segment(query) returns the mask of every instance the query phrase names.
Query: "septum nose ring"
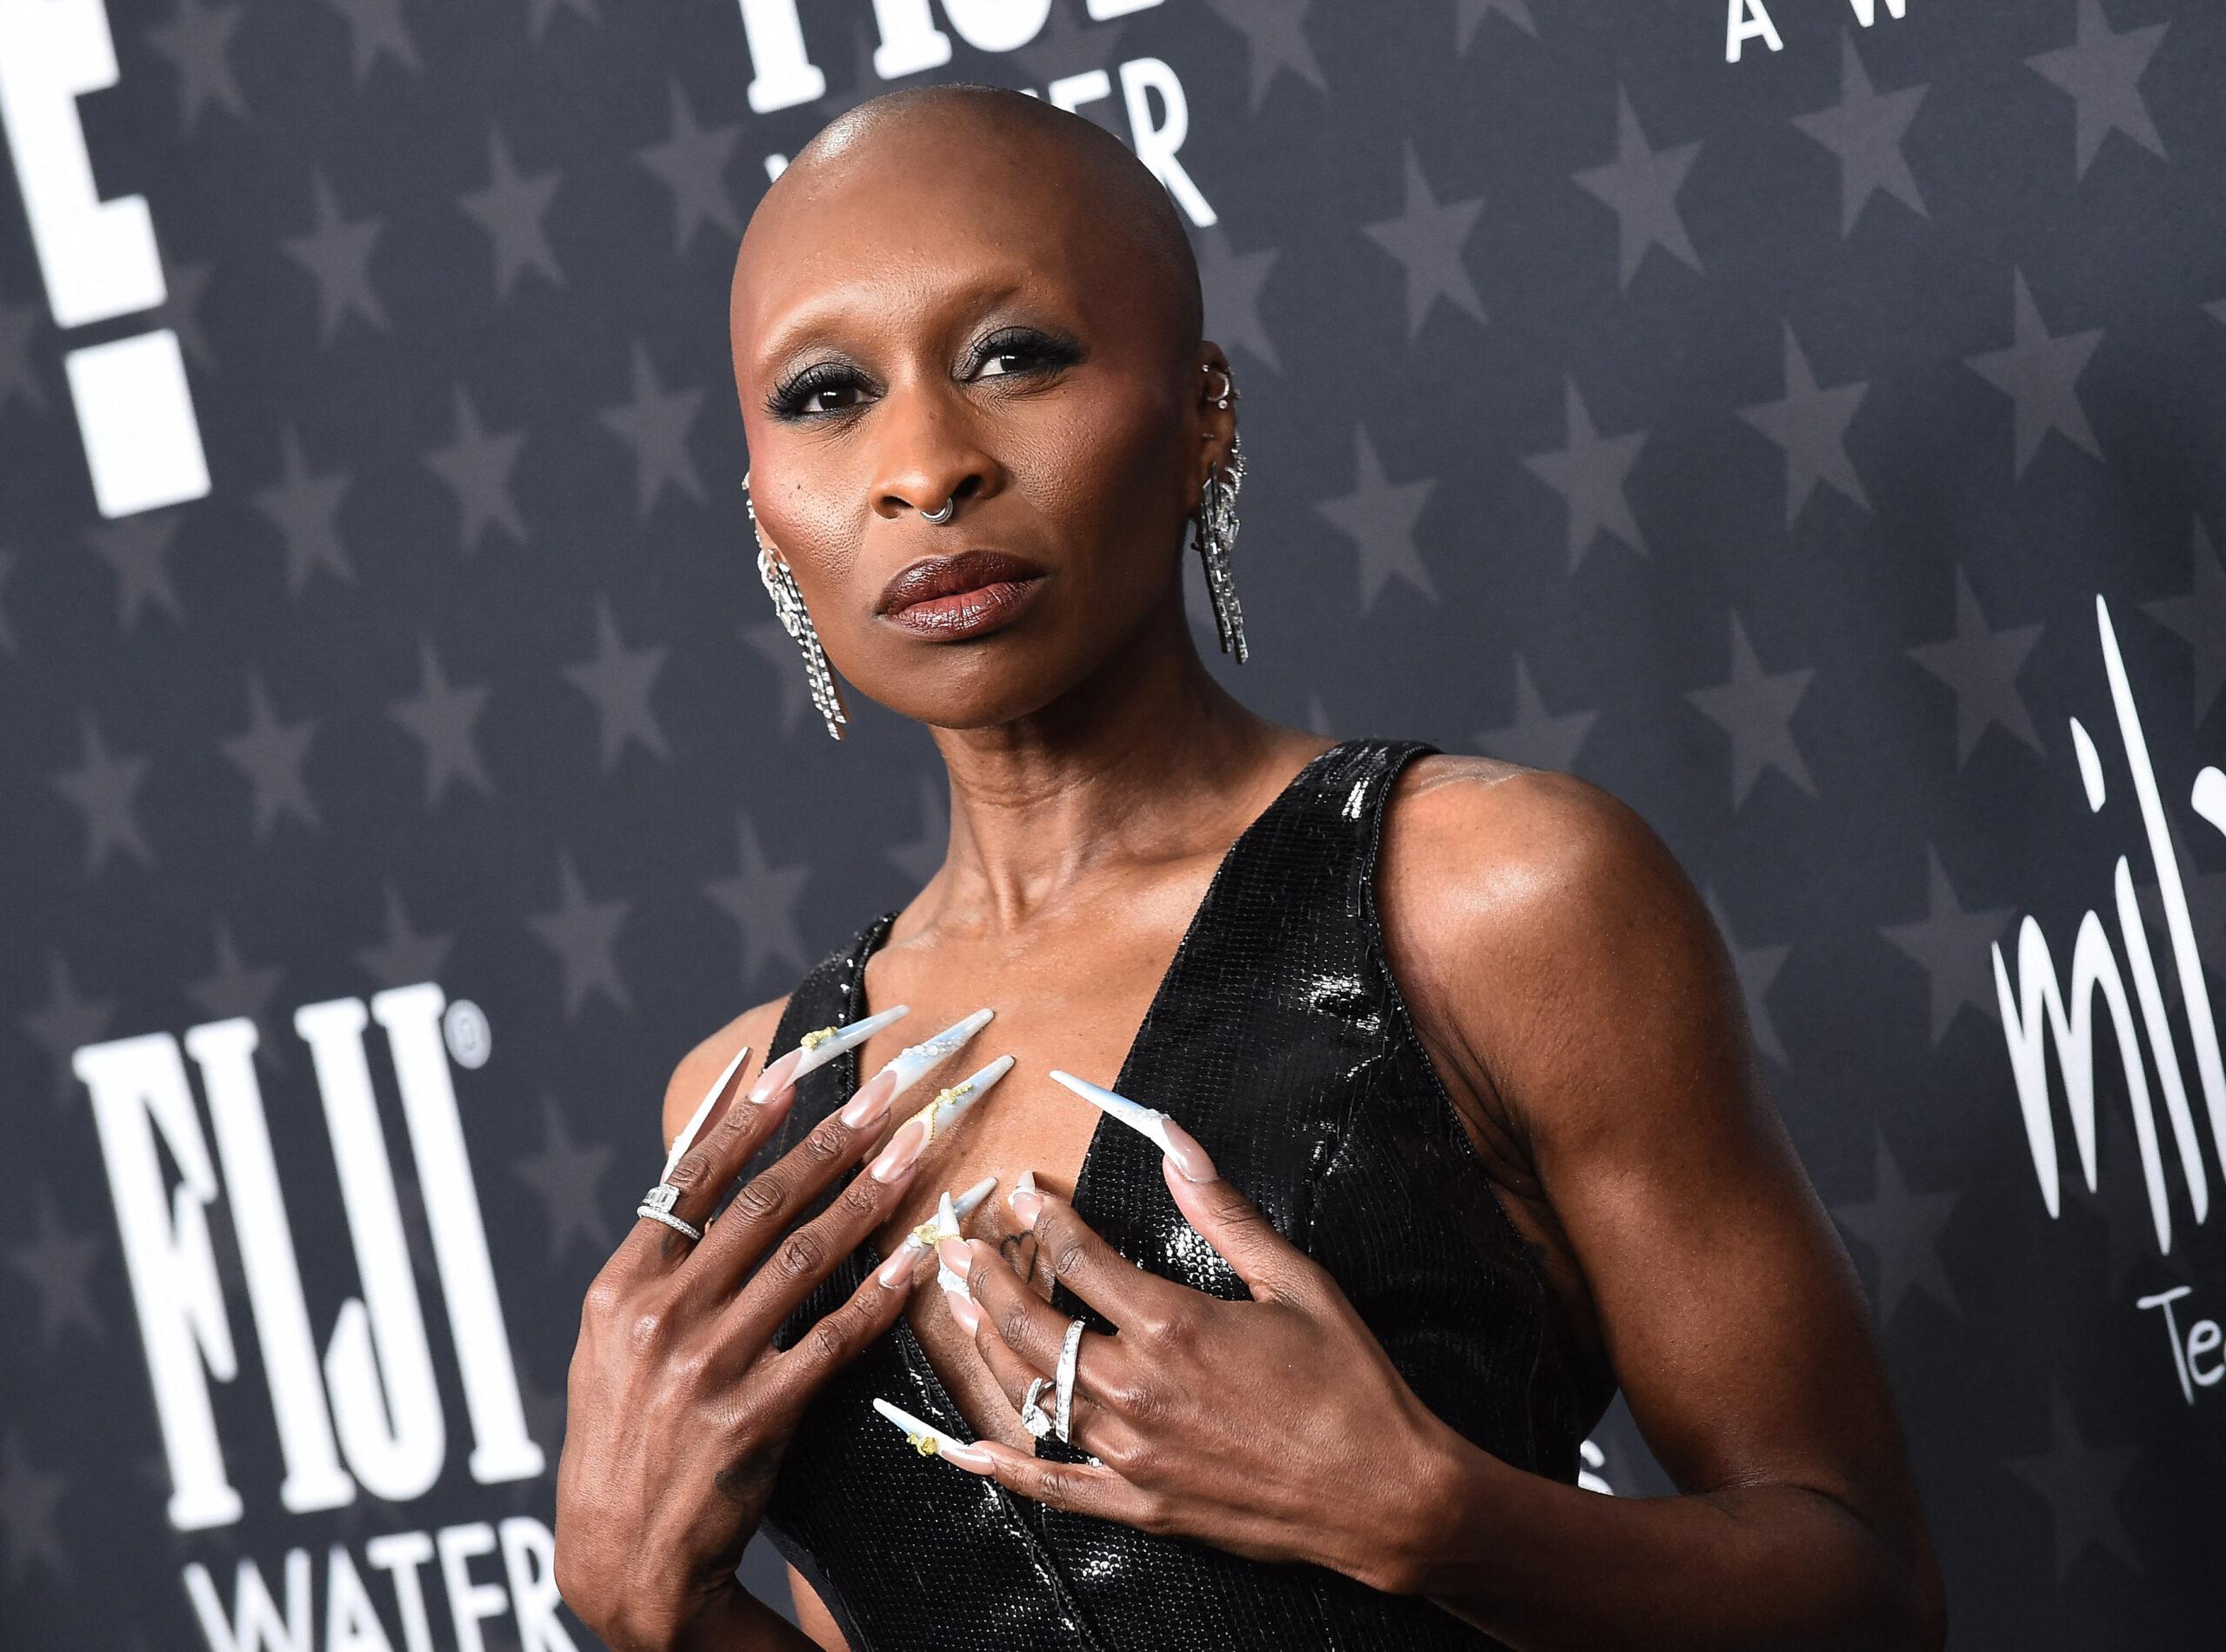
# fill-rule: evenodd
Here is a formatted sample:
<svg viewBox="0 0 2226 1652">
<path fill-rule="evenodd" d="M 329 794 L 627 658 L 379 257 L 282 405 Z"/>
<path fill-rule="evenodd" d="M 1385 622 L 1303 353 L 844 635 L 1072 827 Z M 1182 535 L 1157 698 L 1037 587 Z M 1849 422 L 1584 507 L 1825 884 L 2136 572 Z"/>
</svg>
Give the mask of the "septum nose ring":
<svg viewBox="0 0 2226 1652">
<path fill-rule="evenodd" d="M 939 512 L 930 512 L 923 510 L 920 511 L 921 518 L 929 523 L 940 525 L 951 518 L 956 508 L 956 496 L 955 493 L 946 500 Z"/>
</svg>

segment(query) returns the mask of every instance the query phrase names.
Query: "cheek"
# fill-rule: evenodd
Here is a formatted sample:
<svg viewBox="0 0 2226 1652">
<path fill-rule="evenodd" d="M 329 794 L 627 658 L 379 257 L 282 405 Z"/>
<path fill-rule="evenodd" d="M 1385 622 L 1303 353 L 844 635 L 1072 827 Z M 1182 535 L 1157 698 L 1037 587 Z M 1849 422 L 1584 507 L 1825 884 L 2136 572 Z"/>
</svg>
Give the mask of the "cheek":
<svg viewBox="0 0 2226 1652">
<path fill-rule="evenodd" d="M 1061 410 L 1063 416 L 1030 431 L 1026 448 L 1013 461 L 1015 483 L 1055 535 L 1075 572 L 1086 574 L 1097 569 L 1139 567 L 1163 558 L 1184 510 L 1180 496 L 1182 468 L 1174 422 L 1163 403 L 1138 395 L 1103 395 L 1076 399 Z"/>
</svg>

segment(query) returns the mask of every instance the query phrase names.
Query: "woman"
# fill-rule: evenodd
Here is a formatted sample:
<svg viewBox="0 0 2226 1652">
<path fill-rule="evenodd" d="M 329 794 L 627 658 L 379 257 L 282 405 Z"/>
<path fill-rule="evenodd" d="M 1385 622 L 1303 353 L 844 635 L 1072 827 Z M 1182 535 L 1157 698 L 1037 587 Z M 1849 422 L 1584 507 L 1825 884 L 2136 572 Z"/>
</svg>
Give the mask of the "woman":
<svg viewBox="0 0 2226 1652">
<path fill-rule="evenodd" d="M 1163 190 L 1119 143 L 1088 122 L 1014 93 L 962 86 L 887 95 L 834 122 L 768 190 L 739 249 L 730 320 L 763 568 L 836 728 L 816 644 L 859 691 L 928 725 L 950 774 L 949 857 L 917 896 L 681 1062 L 663 1115 L 679 1159 L 590 1291 L 572 1369 L 556 1525 L 559 1584 L 581 1616 L 618 1648 L 1938 1646 L 1944 1632 L 1937 1575 L 1864 1309 L 1844 1256 L 1753 1075 L 1737 982 L 1704 907 L 1659 841 L 1625 806 L 1574 778 L 1391 740 L 1330 743 L 1246 711 L 1203 668 L 1183 610 L 1180 556 L 1197 515 L 1210 567 L 1225 557 L 1237 402 L 1223 352 L 1202 337 L 1196 270 Z M 1577 1446 L 1617 1387 L 1683 1495 L 1630 1502 L 1576 1489 Z M 790 1560 L 805 1639 L 736 1584 L 734 1563 L 761 1521 Z M 1007 1052 L 916 1124 L 894 1092 L 957 1043 L 942 1081 Z M 905 1246 L 948 1193 L 993 1177 L 970 1237 Z M 1051 1069 L 1066 1069 L 1170 1116 L 1148 1142 Z M 900 1048 L 990 1006 L 916 1058 Z"/>
</svg>

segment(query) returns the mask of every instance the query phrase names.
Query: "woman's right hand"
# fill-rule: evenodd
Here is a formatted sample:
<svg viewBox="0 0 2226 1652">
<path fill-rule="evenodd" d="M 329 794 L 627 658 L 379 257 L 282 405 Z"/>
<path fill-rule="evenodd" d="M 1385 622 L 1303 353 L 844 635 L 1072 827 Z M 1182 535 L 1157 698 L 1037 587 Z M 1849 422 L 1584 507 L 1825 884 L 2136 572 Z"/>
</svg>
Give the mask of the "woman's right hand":
<svg viewBox="0 0 2226 1652">
<path fill-rule="evenodd" d="M 916 1171 L 923 1132 L 904 1129 L 823 1214 L 789 1232 L 798 1214 L 873 1145 L 883 1129 L 896 1080 L 884 1070 L 770 1168 L 748 1182 L 712 1222 L 722 1194 L 776 1129 L 795 1094 L 786 1082 L 762 1104 L 728 1096 L 667 1178 L 682 1193 L 672 1213 L 704 1231 L 697 1242 L 650 1218 L 639 1218 L 589 1288 L 568 1379 L 568 1430 L 557 1475 L 554 1566 L 561 1595 L 588 1627 L 619 1652 L 731 1642 L 737 1625 L 771 1618 L 741 1589 L 734 1570 L 768 1501 L 784 1447 L 806 1404 L 830 1375 L 898 1318 L 925 1252 L 910 1253 L 889 1285 L 874 1276 L 783 1352 L 772 1347 L 776 1330 L 829 1271 L 889 1216 Z"/>
</svg>

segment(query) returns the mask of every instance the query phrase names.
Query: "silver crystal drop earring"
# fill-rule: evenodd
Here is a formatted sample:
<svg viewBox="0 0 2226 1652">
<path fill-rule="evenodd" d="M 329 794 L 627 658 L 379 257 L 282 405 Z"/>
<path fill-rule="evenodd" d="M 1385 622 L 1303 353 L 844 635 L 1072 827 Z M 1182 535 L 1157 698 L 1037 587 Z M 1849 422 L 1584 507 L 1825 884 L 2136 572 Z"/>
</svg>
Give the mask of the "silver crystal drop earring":
<svg viewBox="0 0 2226 1652">
<path fill-rule="evenodd" d="M 749 488 L 749 473 L 746 470 L 742 483 L 746 507 L 758 545 L 756 562 L 762 580 L 772 601 L 778 621 L 789 636 L 796 641 L 803 654 L 813 703 L 823 719 L 830 736 L 841 741 L 847 718 L 829 663 L 792 570 L 773 555 L 758 525 Z"/>
<path fill-rule="evenodd" d="M 1238 529 L 1235 502 L 1245 472 L 1240 436 L 1233 430 L 1226 463 L 1216 460 L 1210 468 L 1196 514 L 1194 542 L 1199 552 L 1213 609 L 1221 649 L 1243 664 L 1249 658 L 1241 607 L 1234 589 L 1230 555 Z M 1207 363 L 1201 370 L 1221 373 L 1225 383 L 1214 405 L 1225 409 L 1240 396 L 1228 370 Z"/>
</svg>

